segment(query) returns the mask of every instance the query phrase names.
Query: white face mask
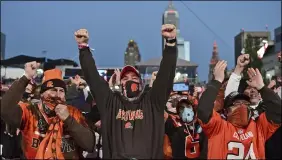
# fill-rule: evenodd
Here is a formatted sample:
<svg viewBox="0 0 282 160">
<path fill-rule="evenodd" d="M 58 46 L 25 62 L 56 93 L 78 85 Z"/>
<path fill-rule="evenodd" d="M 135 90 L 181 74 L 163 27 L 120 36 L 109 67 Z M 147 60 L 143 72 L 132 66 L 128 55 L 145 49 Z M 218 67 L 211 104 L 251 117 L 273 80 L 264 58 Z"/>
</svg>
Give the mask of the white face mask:
<svg viewBox="0 0 282 160">
<path fill-rule="evenodd" d="M 183 122 L 188 123 L 192 122 L 194 119 L 194 112 L 192 108 L 187 108 L 186 106 L 184 109 L 180 111 L 179 115 L 181 118 Z"/>
</svg>

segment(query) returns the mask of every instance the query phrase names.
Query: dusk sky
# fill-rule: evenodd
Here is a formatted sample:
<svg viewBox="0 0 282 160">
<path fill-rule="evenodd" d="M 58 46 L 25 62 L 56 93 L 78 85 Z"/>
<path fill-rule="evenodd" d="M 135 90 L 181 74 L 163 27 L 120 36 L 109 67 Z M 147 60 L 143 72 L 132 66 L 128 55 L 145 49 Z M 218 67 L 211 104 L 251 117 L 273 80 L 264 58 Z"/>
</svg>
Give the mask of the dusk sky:
<svg viewBox="0 0 282 160">
<path fill-rule="evenodd" d="M 86 28 L 90 33 L 90 47 L 95 48 L 94 55 L 95 59 L 98 66 L 123 66 L 124 60 L 124 54 L 127 44 L 130 39 L 134 39 L 138 44 L 143 61 L 161 56 L 161 37 L 160 30 L 162 23 L 162 15 L 168 5 L 169 1 L 149 1 L 131 2 L 127 1 L 113 2 L 104 2 L 100 1 L 86 2 L 73 1 L 65 2 L 15 2 L 1 1 L 1 30 L 6 36 L 6 58 L 16 56 L 22 54 L 41 57 L 46 56 L 49 58 L 63 58 L 72 59 L 78 62 L 78 51 L 73 32 L 80 28 Z M 227 43 L 223 42 L 206 28 L 179 0 L 172 3 L 179 12 L 180 18 L 180 34 L 186 40 L 190 41 L 190 53 L 191 61 L 199 65 L 198 72 L 200 80 L 207 80 L 208 76 L 208 66 L 212 53 L 213 42 L 217 40 L 220 58 L 228 61 L 228 69 L 234 68 L 234 36 L 238 34 L 243 27 L 246 31 L 264 31 L 266 23 L 273 37 L 273 30 L 281 25 L 281 1 L 262 1 L 258 2 L 252 1 L 246 2 L 242 1 L 200 2 L 183 1 L 214 31 Z M 46 55 L 41 54 L 43 50 L 47 51 Z"/>
</svg>

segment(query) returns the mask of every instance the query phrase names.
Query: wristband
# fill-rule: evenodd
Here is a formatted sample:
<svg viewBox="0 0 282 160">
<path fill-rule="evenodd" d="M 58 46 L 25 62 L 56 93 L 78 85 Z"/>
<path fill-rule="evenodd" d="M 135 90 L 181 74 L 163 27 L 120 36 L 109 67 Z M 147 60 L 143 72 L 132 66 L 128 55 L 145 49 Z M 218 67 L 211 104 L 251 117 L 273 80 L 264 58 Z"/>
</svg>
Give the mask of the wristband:
<svg viewBox="0 0 282 160">
<path fill-rule="evenodd" d="M 167 43 L 171 44 L 176 42 L 176 38 L 172 38 L 174 39 L 166 39 L 166 43 Z"/>
<path fill-rule="evenodd" d="M 79 44 L 78 47 L 80 49 L 86 48 L 90 46 L 87 44 Z"/>
</svg>

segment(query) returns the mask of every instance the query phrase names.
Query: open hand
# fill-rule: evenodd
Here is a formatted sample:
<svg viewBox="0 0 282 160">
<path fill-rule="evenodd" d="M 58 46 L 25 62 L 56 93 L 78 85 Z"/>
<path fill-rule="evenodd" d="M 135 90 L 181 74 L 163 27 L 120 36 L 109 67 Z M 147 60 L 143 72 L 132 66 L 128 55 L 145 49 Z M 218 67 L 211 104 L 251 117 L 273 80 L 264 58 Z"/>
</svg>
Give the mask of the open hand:
<svg viewBox="0 0 282 160">
<path fill-rule="evenodd" d="M 86 81 L 83 79 L 78 75 L 77 74 L 74 78 L 70 77 L 71 83 L 76 85 L 76 86 L 81 88 L 82 86 L 85 87 L 86 85 Z"/>
<path fill-rule="evenodd" d="M 264 87 L 264 84 L 262 76 L 260 72 L 256 67 L 256 69 L 250 68 L 249 67 L 247 73 L 249 77 L 249 80 L 247 82 L 248 85 L 257 89 L 258 90 L 259 90 Z"/>
<path fill-rule="evenodd" d="M 220 82 L 221 83 L 223 82 L 225 75 L 224 73 L 227 66 L 227 62 L 223 60 L 222 60 L 218 62 L 215 67 L 214 70 L 213 75 L 214 73 L 214 79 Z"/>
</svg>

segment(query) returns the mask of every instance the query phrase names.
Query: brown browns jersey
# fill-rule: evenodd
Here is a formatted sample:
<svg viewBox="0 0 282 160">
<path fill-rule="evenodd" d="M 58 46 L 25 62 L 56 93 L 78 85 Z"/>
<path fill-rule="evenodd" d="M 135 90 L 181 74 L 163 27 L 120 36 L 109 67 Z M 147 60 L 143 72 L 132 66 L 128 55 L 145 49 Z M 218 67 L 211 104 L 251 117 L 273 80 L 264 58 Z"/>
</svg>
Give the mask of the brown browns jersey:
<svg viewBox="0 0 282 160">
<path fill-rule="evenodd" d="M 207 124 L 204 124 L 199 120 L 204 132 L 208 138 L 208 159 L 265 159 L 265 144 L 266 140 L 270 138 L 274 132 L 278 129 L 279 125 L 269 122 L 266 118 L 265 113 L 260 114 L 259 118 L 255 121 L 251 119 L 248 126 L 244 129 L 235 127 L 230 123 L 222 118 L 214 109 L 212 116 Z"/>
</svg>

